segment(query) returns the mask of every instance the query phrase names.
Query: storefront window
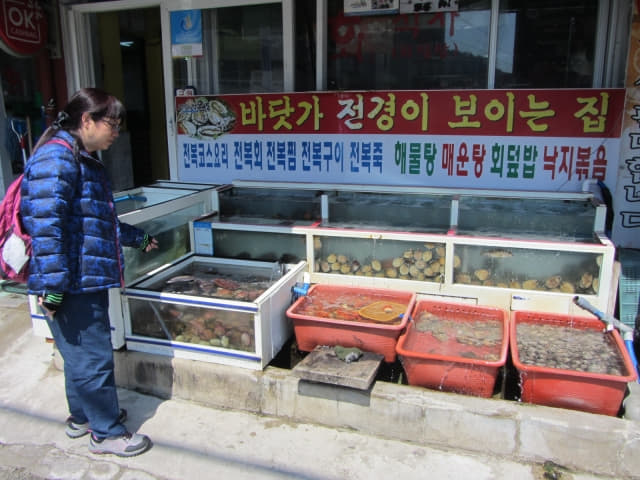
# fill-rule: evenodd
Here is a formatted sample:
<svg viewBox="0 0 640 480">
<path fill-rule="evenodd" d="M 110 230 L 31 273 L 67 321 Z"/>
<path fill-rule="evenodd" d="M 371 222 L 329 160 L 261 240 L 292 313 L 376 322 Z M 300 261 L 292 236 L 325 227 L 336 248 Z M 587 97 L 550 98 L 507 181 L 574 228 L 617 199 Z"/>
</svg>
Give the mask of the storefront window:
<svg viewBox="0 0 640 480">
<path fill-rule="evenodd" d="M 13 174 L 22 173 L 24 164 L 23 149 L 26 156 L 30 155 L 29 144 L 35 142 L 45 127 L 42 96 L 36 84 L 37 77 L 33 57 L 17 57 L 0 50 L 0 76 L 2 88 L 4 112 L 0 112 L 0 124 L 5 130 L 4 134 L 5 144 L 1 150 L 5 150 L 10 157 Z M 21 147 L 21 139 L 24 139 Z"/>
<path fill-rule="evenodd" d="M 434 89 L 457 88 L 487 88 L 487 81 L 491 0 L 459 0 L 459 10 L 451 12 L 361 16 L 344 16 L 342 0 L 329 0 L 328 37 L 328 90 L 357 89 Z"/>
<path fill-rule="evenodd" d="M 517 0 L 500 0 L 498 51 L 496 71 L 496 88 L 550 88 L 591 87 L 593 82 L 595 40 L 596 36 L 597 0 L 537 0 L 524 3 Z"/>
<path fill-rule="evenodd" d="M 283 90 L 283 64 L 282 13 L 280 4 L 266 4 L 243 7 L 233 7 L 202 10 L 203 46 L 203 55 L 199 57 L 175 58 L 173 62 L 174 84 L 176 88 L 194 87 L 197 94 L 219 94 L 257 92 L 279 92 Z"/>
</svg>

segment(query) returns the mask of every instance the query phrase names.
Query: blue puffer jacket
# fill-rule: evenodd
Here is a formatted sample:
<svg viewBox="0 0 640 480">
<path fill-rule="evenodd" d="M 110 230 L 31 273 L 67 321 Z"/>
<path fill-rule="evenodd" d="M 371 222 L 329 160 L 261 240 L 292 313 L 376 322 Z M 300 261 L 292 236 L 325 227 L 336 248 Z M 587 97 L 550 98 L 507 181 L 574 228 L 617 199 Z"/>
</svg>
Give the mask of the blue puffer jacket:
<svg viewBox="0 0 640 480">
<path fill-rule="evenodd" d="M 74 293 L 89 292 L 122 286 L 124 258 L 121 246 L 140 247 L 145 232 L 135 227 L 118 221 L 114 206 L 112 191 L 103 164 L 83 151 L 75 159 L 71 150 L 62 144 L 49 142 L 41 146 L 27 162 L 21 188 L 21 216 L 25 228 L 32 238 L 33 254 L 30 263 L 30 273 L 27 285 L 29 293 L 40 295 L 53 292 L 62 293 Z M 54 136 L 73 146 L 74 139 L 68 132 L 60 131 Z"/>
</svg>

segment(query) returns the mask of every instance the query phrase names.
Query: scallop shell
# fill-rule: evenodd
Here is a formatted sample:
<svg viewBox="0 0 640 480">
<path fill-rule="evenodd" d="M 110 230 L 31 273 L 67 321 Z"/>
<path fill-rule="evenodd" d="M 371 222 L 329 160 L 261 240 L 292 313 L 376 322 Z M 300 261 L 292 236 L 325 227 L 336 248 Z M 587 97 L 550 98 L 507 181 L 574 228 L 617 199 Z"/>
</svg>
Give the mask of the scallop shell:
<svg viewBox="0 0 640 480">
<path fill-rule="evenodd" d="M 398 275 L 398 271 L 396 270 L 397 269 L 392 267 L 386 269 L 385 272 L 386 277 L 392 278 L 396 278 Z"/>
<path fill-rule="evenodd" d="M 545 283 L 545 287 L 549 289 L 555 289 L 559 287 L 561 285 L 562 279 L 560 275 L 555 275 L 546 279 Z"/>
<path fill-rule="evenodd" d="M 591 287 L 593 282 L 593 275 L 587 272 L 585 272 L 581 277 L 578 284 L 579 288 L 583 289 L 587 289 Z"/>
<path fill-rule="evenodd" d="M 564 293 L 575 293 L 575 289 L 574 285 L 569 282 L 565 281 L 560 286 L 560 290 Z"/>
<path fill-rule="evenodd" d="M 455 282 L 459 283 L 463 283 L 467 284 L 471 282 L 471 277 L 469 274 L 465 273 L 459 273 L 455 275 Z"/>
<path fill-rule="evenodd" d="M 478 269 L 474 271 L 474 275 L 478 280 L 483 281 L 484 281 L 489 278 L 490 274 L 489 270 L 483 269 Z"/>
<path fill-rule="evenodd" d="M 392 266 L 396 268 L 400 267 L 404 262 L 404 259 L 401 257 L 395 257 L 392 261 Z"/>
</svg>

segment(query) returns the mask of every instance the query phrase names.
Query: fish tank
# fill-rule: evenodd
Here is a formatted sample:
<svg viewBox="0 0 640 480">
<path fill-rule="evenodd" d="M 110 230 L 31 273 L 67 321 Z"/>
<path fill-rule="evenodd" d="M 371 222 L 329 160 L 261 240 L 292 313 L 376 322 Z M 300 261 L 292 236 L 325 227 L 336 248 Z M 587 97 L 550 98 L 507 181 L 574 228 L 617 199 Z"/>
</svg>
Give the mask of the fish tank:
<svg viewBox="0 0 640 480">
<path fill-rule="evenodd" d="M 292 333 L 291 323 L 287 322 L 285 312 L 291 301 L 291 289 L 302 277 L 307 262 L 295 264 L 231 260 L 191 255 L 152 275 L 127 287 L 123 296 L 128 312 L 126 330 L 127 345 L 129 349 L 261 369 L 273 358 Z"/>
<path fill-rule="evenodd" d="M 407 194 L 364 192 L 340 191 L 328 194 L 328 213 L 327 218 L 323 220 L 322 226 L 342 228 L 379 228 L 414 232 L 445 233 L 449 230 L 451 222 L 451 213 L 452 195 L 428 195 L 412 193 Z"/>
<path fill-rule="evenodd" d="M 224 229 L 219 228 L 214 222 L 212 231 L 213 239 L 213 251 L 216 257 L 287 263 L 295 263 L 306 259 L 306 237 L 302 234 Z"/>
<path fill-rule="evenodd" d="M 320 273 L 423 281 L 444 283 L 446 251 L 444 243 L 407 241 L 389 239 L 313 235 L 314 259 L 314 272 Z"/>
<path fill-rule="evenodd" d="M 598 294 L 600 287 L 600 274 L 603 257 L 602 253 L 583 251 L 562 251 L 554 249 L 500 247 L 480 245 L 464 245 L 454 244 L 454 283 L 504 288 L 591 295 Z"/>
<path fill-rule="evenodd" d="M 158 240 L 159 248 L 144 252 L 134 248 L 124 248 L 125 267 L 124 272 L 125 285 L 151 271 L 168 264 L 190 252 L 190 241 L 189 222 L 194 218 L 203 213 L 203 204 L 195 204 L 184 208 L 169 212 L 165 215 L 142 222 L 135 226 L 143 230 Z"/>
<path fill-rule="evenodd" d="M 218 192 L 219 212 L 219 222 L 234 223 L 283 226 L 306 225 L 320 221 L 321 215 L 321 192 L 313 189 L 272 188 L 268 187 L 247 187 L 235 186 L 223 189 Z"/>
<path fill-rule="evenodd" d="M 119 192 L 114 195 L 114 201 L 117 214 L 120 215 L 163 203 L 192 194 L 199 190 L 195 188 L 176 188 L 175 186 L 170 188 L 162 187 L 147 186 Z"/>
<path fill-rule="evenodd" d="M 594 231 L 604 231 L 604 225 L 597 225 L 599 216 L 598 208 L 590 198 L 576 199 L 536 198 L 496 198 L 476 196 L 460 196 L 459 203 L 457 233 L 464 235 L 511 238 L 528 239 L 548 239 L 589 243 L 597 243 Z"/>
<path fill-rule="evenodd" d="M 124 248 L 125 264 L 124 280 L 126 284 L 191 252 L 191 243 L 189 225 L 192 220 L 211 212 L 217 203 L 216 189 L 213 185 L 160 182 L 150 186 L 121 192 L 114 196 L 120 221 L 140 228 L 158 240 L 159 248 L 145 253 L 136 248 Z"/>
</svg>

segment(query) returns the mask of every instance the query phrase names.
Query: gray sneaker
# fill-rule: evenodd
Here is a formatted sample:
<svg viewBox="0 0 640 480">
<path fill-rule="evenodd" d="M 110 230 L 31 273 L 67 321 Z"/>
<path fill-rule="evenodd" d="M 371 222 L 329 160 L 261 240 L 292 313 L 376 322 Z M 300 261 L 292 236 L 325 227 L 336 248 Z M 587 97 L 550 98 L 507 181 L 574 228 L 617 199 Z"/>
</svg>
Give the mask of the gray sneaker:
<svg viewBox="0 0 640 480">
<path fill-rule="evenodd" d="M 93 434 L 90 436 L 89 451 L 95 454 L 112 454 L 123 457 L 128 457 L 138 455 L 144 452 L 152 446 L 150 438 L 145 435 L 135 433 L 125 432 L 123 435 L 101 439 L 96 438 Z"/>
<path fill-rule="evenodd" d="M 90 426 L 88 422 L 83 423 L 79 423 L 75 422 L 73 417 L 69 416 L 66 421 L 66 425 L 65 432 L 68 437 L 74 439 L 82 437 L 90 432 Z M 124 409 L 120 409 L 118 420 L 119 423 L 123 423 L 127 417 L 127 411 Z"/>
</svg>

